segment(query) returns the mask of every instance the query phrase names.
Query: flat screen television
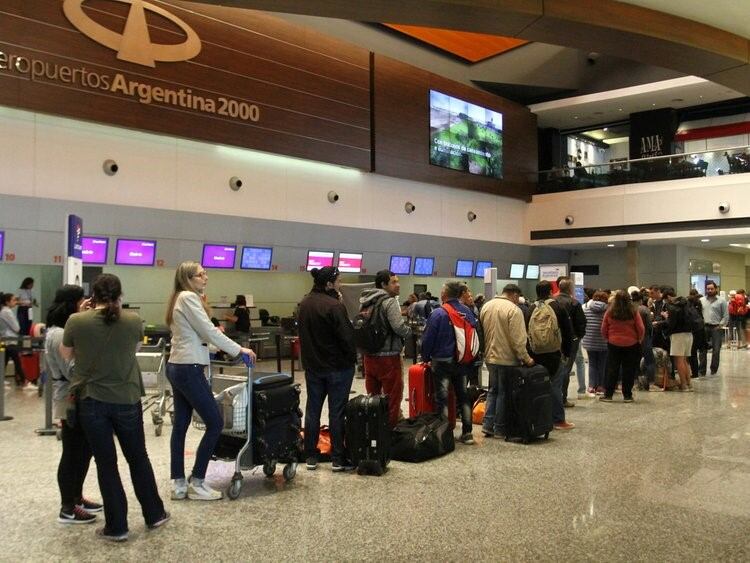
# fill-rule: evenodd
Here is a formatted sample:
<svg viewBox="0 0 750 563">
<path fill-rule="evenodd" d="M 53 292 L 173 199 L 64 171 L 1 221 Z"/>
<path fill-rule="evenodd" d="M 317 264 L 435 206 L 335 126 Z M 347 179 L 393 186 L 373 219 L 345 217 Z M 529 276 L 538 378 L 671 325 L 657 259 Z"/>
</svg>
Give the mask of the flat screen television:
<svg viewBox="0 0 750 563">
<path fill-rule="evenodd" d="M 389 270 L 397 275 L 409 275 L 411 272 L 411 268 L 412 256 L 392 255 L 390 259 L 390 265 Z"/>
<path fill-rule="evenodd" d="M 117 239 L 116 246 L 115 265 L 128 265 L 153 266 L 155 261 L 156 251 L 156 241 L 152 240 L 128 239 Z"/>
<path fill-rule="evenodd" d="M 0 231 L 0 260 L 1 262 L 4 258 L 4 237 L 5 235 L 4 231 Z"/>
<path fill-rule="evenodd" d="M 268 247 L 253 247 L 243 246 L 240 267 L 241 269 L 258 270 L 271 270 L 272 262 L 273 249 Z"/>
<path fill-rule="evenodd" d="M 322 251 L 310 250 L 307 257 L 306 270 L 310 271 L 315 268 L 321 268 L 327 266 L 333 266 L 334 258 L 334 252 L 330 251 Z"/>
<path fill-rule="evenodd" d="M 475 277 L 483 278 L 485 270 L 492 267 L 492 261 L 477 261 L 475 271 Z"/>
<path fill-rule="evenodd" d="M 474 261 L 470 260 L 458 259 L 456 263 L 455 274 L 456 277 L 470 277 L 473 275 Z"/>
<path fill-rule="evenodd" d="M 414 269 L 413 271 L 414 275 L 423 276 L 432 276 L 434 271 L 434 257 L 415 257 L 414 264 Z"/>
<path fill-rule="evenodd" d="M 526 271 L 526 279 L 533 280 L 538 280 L 539 276 L 539 265 L 535 265 L 529 264 Z"/>
<path fill-rule="evenodd" d="M 360 253 L 356 253 L 340 252 L 338 258 L 338 264 L 337 266 L 340 272 L 347 273 L 360 273 L 362 269 L 363 255 Z"/>
<path fill-rule="evenodd" d="M 465 101 L 431 89 L 429 93 L 430 115 L 430 164 L 474 174 L 502 179 L 503 117 L 501 113 Z"/>
<path fill-rule="evenodd" d="M 235 264 L 237 246 L 231 245 L 204 244 L 203 249 L 201 264 L 204 268 L 227 269 L 233 269 Z"/>
<path fill-rule="evenodd" d="M 96 265 L 103 265 L 107 263 L 108 251 L 108 245 L 109 239 L 106 237 L 86 237 L 85 235 L 82 239 L 82 260 L 83 264 Z"/>
<path fill-rule="evenodd" d="M 509 276 L 510 279 L 523 279 L 524 275 L 525 265 L 523 264 L 511 264 Z"/>
</svg>

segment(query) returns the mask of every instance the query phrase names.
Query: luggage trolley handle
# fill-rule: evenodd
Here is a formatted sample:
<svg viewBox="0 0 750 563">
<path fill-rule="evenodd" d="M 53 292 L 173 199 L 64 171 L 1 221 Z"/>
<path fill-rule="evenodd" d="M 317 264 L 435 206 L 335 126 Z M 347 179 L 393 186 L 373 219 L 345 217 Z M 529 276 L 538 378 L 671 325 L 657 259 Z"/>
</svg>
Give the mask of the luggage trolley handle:
<svg viewBox="0 0 750 563">
<path fill-rule="evenodd" d="M 253 415 L 252 411 L 253 395 L 253 372 L 254 364 L 252 358 L 247 354 L 242 353 L 241 356 L 242 361 L 248 369 L 247 390 L 246 413 L 246 432 L 247 434 L 245 443 L 238 453 L 235 462 L 235 474 L 239 474 L 241 470 L 241 462 L 246 452 L 250 447 L 252 464 L 254 461 L 252 458 L 252 431 Z"/>
</svg>

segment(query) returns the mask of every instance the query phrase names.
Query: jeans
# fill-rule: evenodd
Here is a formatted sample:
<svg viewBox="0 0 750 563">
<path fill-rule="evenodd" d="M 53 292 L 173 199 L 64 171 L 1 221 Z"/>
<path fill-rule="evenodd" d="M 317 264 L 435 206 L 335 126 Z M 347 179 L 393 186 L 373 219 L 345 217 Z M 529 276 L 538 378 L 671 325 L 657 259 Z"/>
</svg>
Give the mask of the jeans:
<svg viewBox="0 0 750 563">
<path fill-rule="evenodd" d="M 317 447 L 319 438 L 321 413 L 325 399 L 328 398 L 329 416 L 329 424 L 332 450 L 331 459 L 335 462 L 343 462 L 345 457 L 344 438 L 345 410 L 351 388 L 354 375 L 354 366 L 336 371 L 315 371 L 308 368 L 305 372 L 307 399 L 305 414 L 305 422 L 304 443 L 306 457 L 316 456 L 320 453 Z"/>
<path fill-rule="evenodd" d="M 730 316 L 729 324 L 730 330 L 736 333 L 736 336 L 739 346 L 746 346 L 747 344 L 745 332 L 747 322 L 747 318 L 742 316 Z"/>
<path fill-rule="evenodd" d="M 583 354 L 583 349 L 579 345 L 577 353 L 575 357 L 575 367 L 578 385 L 577 393 L 582 394 L 586 392 L 586 363 Z"/>
<path fill-rule="evenodd" d="M 205 423 L 206 429 L 197 450 L 191 476 L 201 479 L 205 478 L 208 464 L 213 454 L 223 428 L 223 420 L 204 373 L 204 366 L 197 364 L 177 364 L 167 363 L 166 375 L 172 386 L 174 402 L 174 422 L 170 439 L 171 461 L 171 479 L 185 479 L 184 458 L 185 437 L 191 422 L 194 409 Z"/>
<path fill-rule="evenodd" d="M 550 352 L 552 353 L 531 354 L 534 361 L 545 368 L 550 376 L 550 380 L 552 391 L 553 402 L 552 407 L 553 420 L 555 424 L 565 422 L 565 417 L 564 402 L 562 396 L 560 384 L 558 377 L 561 363 L 561 356 L 560 352 Z"/>
<path fill-rule="evenodd" d="M 389 424 L 391 428 L 395 427 L 401 416 L 401 404 L 403 397 L 403 383 L 402 364 L 400 355 L 382 356 L 374 356 L 364 355 L 365 386 L 367 393 L 371 395 L 383 393 L 388 396 Z"/>
<path fill-rule="evenodd" d="M 589 368 L 589 386 L 595 390 L 596 390 L 600 387 L 604 387 L 606 379 L 606 373 L 607 351 L 588 350 Z"/>
<path fill-rule="evenodd" d="M 116 436 L 128 464 L 132 482 L 146 525 L 152 525 L 164 516 L 165 512 L 163 503 L 159 495 L 152 467 L 146 450 L 141 403 L 127 404 L 106 403 L 90 398 L 85 398 L 79 402 L 79 419 L 87 437 L 96 462 L 99 486 L 104 503 L 105 529 L 107 534 L 116 535 L 126 533 L 128 529 L 127 513 L 128 505 L 118 469 L 114 436 Z"/>
<path fill-rule="evenodd" d="M 710 370 L 712 375 L 716 373 L 719 367 L 721 349 L 723 338 L 723 328 L 719 325 L 705 325 L 707 345 L 711 347 L 712 351 Z M 707 347 L 699 351 L 699 371 L 701 375 L 706 375 L 707 371 Z"/>
<path fill-rule="evenodd" d="M 448 418 L 448 408 L 449 388 L 452 384 L 456 397 L 457 409 L 460 414 L 462 422 L 462 434 L 472 434 L 472 407 L 469 403 L 467 392 L 467 369 L 453 361 L 440 361 L 432 360 L 432 370 L 435 386 L 435 401 L 437 410 L 443 417 Z"/>
<path fill-rule="evenodd" d="M 485 405 L 485 413 L 482 425 L 483 432 L 493 434 L 504 435 L 506 427 L 506 389 L 508 385 L 508 381 L 509 371 L 516 368 L 488 363 L 487 365 L 489 373 L 489 385 L 487 397 Z"/>
<path fill-rule="evenodd" d="M 558 384 L 560 387 L 563 403 L 567 402 L 567 394 L 569 386 L 570 375 L 580 347 L 580 341 L 576 339 L 572 341 L 570 355 L 560 367 L 557 379 Z"/>
<path fill-rule="evenodd" d="M 607 379 L 605 389 L 605 396 L 610 397 L 613 395 L 618 379 L 622 377 L 622 393 L 625 398 L 632 398 L 632 390 L 636 373 L 637 373 L 642 353 L 640 344 L 636 344 L 628 347 L 622 347 L 611 344 L 608 344 L 607 369 Z"/>
<path fill-rule="evenodd" d="M 642 356 L 644 365 L 644 369 L 648 384 L 652 384 L 655 382 L 656 366 L 653 350 L 652 336 L 645 336 L 642 346 Z"/>
<path fill-rule="evenodd" d="M 81 503 L 83 484 L 89 469 L 92 454 L 88 441 L 79 421 L 77 421 L 70 427 L 64 418 L 61 422 L 62 446 L 62 454 L 59 462 L 57 476 L 58 484 L 61 496 L 61 507 L 65 512 L 70 513 L 76 504 Z"/>
</svg>

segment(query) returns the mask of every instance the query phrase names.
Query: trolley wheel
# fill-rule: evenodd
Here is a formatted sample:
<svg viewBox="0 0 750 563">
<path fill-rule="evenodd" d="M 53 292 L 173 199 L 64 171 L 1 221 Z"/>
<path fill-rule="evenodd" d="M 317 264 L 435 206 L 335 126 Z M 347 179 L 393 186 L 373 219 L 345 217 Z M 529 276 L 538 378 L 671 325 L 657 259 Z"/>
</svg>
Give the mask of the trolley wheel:
<svg viewBox="0 0 750 563">
<path fill-rule="evenodd" d="M 265 475 L 267 478 L 271 478 L 275 474 L 276 468 L 276 463 L 267 463 L 263 465 L 263 471 Z"/>
<path fill-rule="evenodd" d="M 171 412 L 169 413 L 170 417 L 170 421 L 172 425 L 174 425 L 174 421 L 175 417 L 174 412 Z"/>
<path fill-rule="evenodd" d="M 228 497 L 232 500 L 236 500 L 239 497 L 242 486 L 242 482 L 241 479 L 233 479 L 227 492 Z"/>
<path fill-rule="evenodd" d="M 63 440 L 62 439 L 62 432 L 59 428 L 56 432 L 56 439 L 59 441 Z"/>
<path fill-rule="evenodd" d="M 163 419 L 157 412 L 153 412 L 152 415 L 152 421 L 155 426 L 159 426 L 163 423 Z"/>
<path fill-rule="evenodd" d="M 284 479 L 288 482 L 293 480 L 296 475 L 297 467 L 297 463 L 290 463 L 284 466 L 283 475 Z"/>
<path fill-rule="evenodd" d="M 157 437 L 161 436 L 162 432 L 162 424 L 159 424 L 154 427 L 154 432 Z"/>
<path fill-rule="evenodd" d="M 357 474 L 360 475 L 365 475 L 366 473 L 365 469 L 363 466 L 359 465 L 356 469 Z"/>
</svg>

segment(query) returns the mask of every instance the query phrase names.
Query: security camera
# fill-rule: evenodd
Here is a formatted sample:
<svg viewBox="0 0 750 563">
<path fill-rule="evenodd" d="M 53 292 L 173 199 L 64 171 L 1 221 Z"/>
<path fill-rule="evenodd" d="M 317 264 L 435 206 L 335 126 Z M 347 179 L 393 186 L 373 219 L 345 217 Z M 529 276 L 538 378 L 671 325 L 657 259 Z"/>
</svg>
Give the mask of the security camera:
<svg viewBox="0 0 750 563">
<path fill-rule="evenodd" d="M 229 186 L 233 191 L 237 191 L 242 187 L 243 183 L 241 179 L 238 177 L 234 176 L 230 178 L 229 182 Z"/>
<path fill-rule="evenodd" d="M 730 204 L 727 202 L 720 202 L 718 206 L 718 209 L 720 213 L 724 214 L 730 211 Z"/>
<path fill-rule="evenodd" d="M 109 176 L 113 176 L 118 172 L 119 168 L 118 164 L 112 159 L 108 159 L 104 161 L 103 166 L 104 173 Z"/>
<path fill-rule="evenodd" d="M 332 204 L 336 203 L 339 199 L 339 194 L 338 194 L 334 191 L 329 191 L 327 195 L 327 197 L 328 201 Z"/>
<path fill-rule="evenodd" d="M 477 215 L 473 211 L 469 211 L 467 214 L 467 217 L 468 221 L 472 222 L 477 219 Z"/>
<path fill-rule="evenodd" d="M 415 211 L 416 207 L 412 202 L 406 202 L 405 206 L 404 207 L 405 211 L 409 214 Z"/>
<path fill-rule="evenodd" d="M 565 217 L 564 221 L 566 225 L 572 225 L 574 222 L 574 217 L 570 215 L 569 215 Z"/>
<path fill-rule="evenodd" d="M 601 55 L 597 52 L 589 52 L 587 56 L 587 63 L 592 66 L 595 65 L 600 56 Z"/>
</svg>

